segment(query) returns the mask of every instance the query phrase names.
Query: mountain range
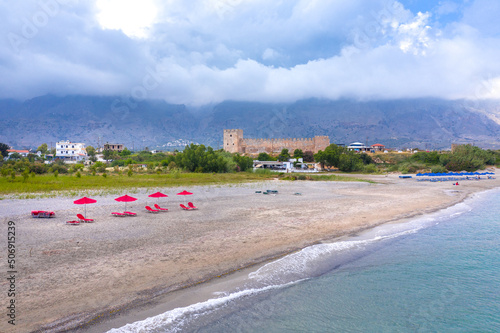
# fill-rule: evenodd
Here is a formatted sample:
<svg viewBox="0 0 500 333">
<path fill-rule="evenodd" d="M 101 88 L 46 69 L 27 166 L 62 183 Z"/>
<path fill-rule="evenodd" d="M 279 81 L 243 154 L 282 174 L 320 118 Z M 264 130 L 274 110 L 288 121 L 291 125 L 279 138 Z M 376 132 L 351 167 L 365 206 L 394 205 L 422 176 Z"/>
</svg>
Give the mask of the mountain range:
<svg viewBox="0 0 500 333">
<path fill-rule="evenodd" d="M 245 138 L 306 138 L 318 135 L 329 135 L 331 143 L 346 144 L 357 141 L 369 144 L 380 143 L 393 148 L 414 147 L 425 149 L 438 149 L 449 148 L 452 143 L 471 143 L 486 148 L 500 148 L 500 101 L 476 101 L 428 99 L 413 99 L 372 101 L 308 99 L 290 103 L 265 103 L 230 101 L 199 107 L 169 104 L 162 100 L 135 101 L 119 96 L 65 96 L 46 95 L 23 101 L 7 99 L 0 100 L 0 141 L 16 148 L 35 148 L 44 142 L 53 147 L 57 141 L 66 140 L 99 146 L 105 143 L 121 143 L 130 149 L 139 150 L 145 147 L 165 150 L 177 148 L 191 142 L 199 143 L 218 148 L 222 146 L 223 129 L 236 128 L 243 129 Z"/>
</svg>

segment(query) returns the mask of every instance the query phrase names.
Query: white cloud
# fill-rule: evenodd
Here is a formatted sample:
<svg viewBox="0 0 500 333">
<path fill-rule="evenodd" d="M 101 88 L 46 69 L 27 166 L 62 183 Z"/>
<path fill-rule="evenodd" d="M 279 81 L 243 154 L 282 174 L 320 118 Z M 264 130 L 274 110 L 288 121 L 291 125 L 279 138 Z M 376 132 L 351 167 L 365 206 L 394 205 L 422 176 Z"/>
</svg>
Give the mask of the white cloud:
<svg viewBox="0 0 500 333">
<path fill-rule="evenodd" d="M 45 0 L 44 4 L 55 4 L 49 12 L 34 0 L 10 4 L 0 3 L 0 27 L 4 40 L 0 49 L 0 97 L 27 98 L 47 93 L 72 94 L 130 94 L 141 89 L 147 97 L 162 98 L 174 103 L 199 104 L 219 102 L 227 99 L 257 101 L 291 101 L 309 97 L 331 98 L 353 97 L 362 99 L 383 98 L 427 97 L 455 98 L 500 97 L 498 90 L 500 43 L 500 24 L 492 19 L 487 5 L 495 6 L 496 1 L 478 0 L 459 8 L 463 11 L 463 20 L 449 23 L 436 22 L 445 11 L 445 2 L 434 12 L 411 13 L 398 2 L 379 0 L 322 1 L 300 0 L 279 1 L 241 0 L 148 1 L 158 10 L 147 10 L 129 25 L 126 21 L 111 21 L 103 16 L 104 7 L 79 1 Z M 148 84 L 151 69 L 159 69 L 162 78 L 153 85 Z M 490 88 L 486 92 L 477 93 L 484 84 Z M 9 37 L 17 36 L 18 44 L 13 45 Z"/>
<path fill-rule="evenodd" d="M 121 30 L 127 35 L 133 37 L 145 38 L 149 36 L 149 30 L 155 22 L 156 18 L 157 8 L 153 0 L 97 0 L 96 5 L 98 9 L 97 19 L 102 27 L 106 29 L 114 29 Z"/>
</svg>

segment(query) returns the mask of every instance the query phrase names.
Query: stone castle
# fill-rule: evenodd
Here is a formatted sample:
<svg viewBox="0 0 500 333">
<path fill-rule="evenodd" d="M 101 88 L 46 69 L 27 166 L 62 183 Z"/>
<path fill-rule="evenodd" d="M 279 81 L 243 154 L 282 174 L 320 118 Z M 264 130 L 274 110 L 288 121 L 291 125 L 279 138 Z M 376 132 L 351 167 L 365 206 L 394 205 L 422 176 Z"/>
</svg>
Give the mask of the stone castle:
<svg viewBox="0 0 500 333">
<path fill-rule="evenodd" d="M 304 152 L 309 151 L 316 153 L 320 150 L 324 150 L 330 143 L 329 136 L 316 136 L 312 138 L 274 139 L 247 139 L 243 138 L 243 130 L 239 129 L 225 129 L 223 137 L 223 144 L 224 150 L 232 153 L 249 154 L 258 154 L 262 152 L 270 154 L 275 154 L 279 153 L 284 149 L 288 149 L 291 154 L 296 149 L 300 149 Z"/>
</svg>

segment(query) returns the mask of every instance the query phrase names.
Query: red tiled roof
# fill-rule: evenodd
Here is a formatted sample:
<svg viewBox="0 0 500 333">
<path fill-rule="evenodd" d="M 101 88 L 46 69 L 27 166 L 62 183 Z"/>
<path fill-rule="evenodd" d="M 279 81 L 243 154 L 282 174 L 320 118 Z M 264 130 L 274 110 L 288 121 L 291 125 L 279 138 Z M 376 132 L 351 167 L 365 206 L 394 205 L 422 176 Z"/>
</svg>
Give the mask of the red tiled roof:
<svg viewBox="0 0 500 333">
<path fill-rule="evenodd" d="M 11 152 L 13 153 L 15 152 L 20 153 L 29 153 L 29 150 L 22 150 L 8 149 L 7 152 Z"/>
</svg>

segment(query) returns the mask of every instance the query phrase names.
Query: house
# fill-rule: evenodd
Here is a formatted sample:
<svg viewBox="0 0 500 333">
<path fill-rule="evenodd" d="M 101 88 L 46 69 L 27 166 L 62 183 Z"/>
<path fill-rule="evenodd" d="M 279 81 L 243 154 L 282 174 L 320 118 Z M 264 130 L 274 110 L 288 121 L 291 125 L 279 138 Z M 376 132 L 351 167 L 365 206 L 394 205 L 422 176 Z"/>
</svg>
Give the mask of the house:
<svg viewBox="0 0 500 333">
<path fill-rule="evenodd" d="M 365 146 L 363 143 L 359 142 L 356 142 L 352 143 L 346 148 L 351 151 L 361 152 L 365 152 L 370 151 L 370 147 Z"/>
<path fill-rule="evenodd" d="M 375 144 L 371 145 L 371 151 L 374 152 L 381 152 L 385 150 L 385 146 L 381 144 Z"/>
<path fill-rule="evenodd" d="M 27 157 L 30 152 L 28 151 L 30 150 L 21 150 L 9 149 L 7 150 L 8 156 L 9 156 L 15 153 L 17 153 L 23 157 Z"/>
<path fill-rule="evenodd" d="M 62 141 L 56 143 L 56 154 L 55 158 L 61 159 L 65 161 L 69 161 L 76 162 L 83 161 L 87 158 L 87 154 L 84 143 L 75 143 L 68 141 Z"/>
<path fill-rule="evenodd" d="M 108 150 L 112 151 L 121 152 L 124 150 L 124 145 L 122 144 L 114 144 L 106 143 L 103 148 L 104 150 Z"/>
<path fill-rule="evenodd" d="M 274 161 L 265 161 L 253 160 L 253 166 L 254 170 L 259 169 L 268 169 L 272 171 L 283 172 L 317 172 L 318 169 L 315 163 L 304 163 L 302 158 L 297 159 L 290 159 L 286 162 Z"/>
</svg>

